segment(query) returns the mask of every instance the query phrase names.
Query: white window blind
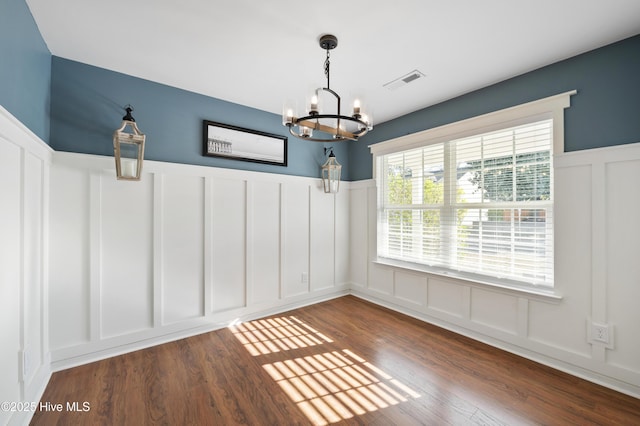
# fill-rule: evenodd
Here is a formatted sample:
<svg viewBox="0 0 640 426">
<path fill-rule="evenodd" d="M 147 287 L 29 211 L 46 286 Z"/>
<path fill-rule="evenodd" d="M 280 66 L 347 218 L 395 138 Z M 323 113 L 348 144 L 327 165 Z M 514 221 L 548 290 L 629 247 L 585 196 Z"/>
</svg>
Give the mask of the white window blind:
<svg viewBox="0 0 640 426">
<path fill-rule="evenodd" d="M 376 156 L 379 192 L 378 231 L 378 257 L 423 264 L 434 268 L 464 272 L 485 279 L 489 277 L 553 288 L 553 119 L 538 121 L 471 136 Z"/>
</svg>

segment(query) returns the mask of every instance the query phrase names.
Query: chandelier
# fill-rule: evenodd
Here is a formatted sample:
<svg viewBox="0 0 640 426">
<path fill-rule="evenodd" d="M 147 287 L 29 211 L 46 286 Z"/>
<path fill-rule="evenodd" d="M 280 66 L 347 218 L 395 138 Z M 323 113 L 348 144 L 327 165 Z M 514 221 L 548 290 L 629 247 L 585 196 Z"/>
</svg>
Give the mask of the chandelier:
<svg viewBox="0 0 640 426">
<path fill-rule="evenodd" d="M 322 35 L 319 40 L 320 47 L 326 51 L 326 59 L 324 63 L 324 72 L 327 80 L 326 87 L 318 88 L 308 104 L 308 114 L 297 118 L 291 105 L 285 105 L 283 112 L 283 124 L 288 127 L 291 134 L 296 137 L 312 141 L 325 142 L 351 140 L 356 140 L 374 128 L 371 119 L 362 113 L 359 100 L 354 100 L 352 115 L 341 115 L 341 97 L 330 88 L 330 51 L 338 45 L 338 39 L 332 35 Z M 335 97 L 336 109 L 334 114 L 326 113 L 321 110 L 321 98 L 325 92 Z"/>
</svg>

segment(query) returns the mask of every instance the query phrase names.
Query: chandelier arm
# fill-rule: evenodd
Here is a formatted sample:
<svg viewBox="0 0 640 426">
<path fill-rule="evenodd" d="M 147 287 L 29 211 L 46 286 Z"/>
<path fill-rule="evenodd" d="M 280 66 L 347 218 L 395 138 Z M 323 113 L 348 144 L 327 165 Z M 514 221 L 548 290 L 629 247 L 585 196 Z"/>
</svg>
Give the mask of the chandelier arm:
<svg viewBox="0 0 640 426">
<path fill-rule="evenodd" d="M 368 123 L 360 119 L 350 116 L 334 114 L 312 114 L 314 115 L 303 116 L 305 117 L 294 118 L 293 123 L 295 125 L 299 124 L 302 121 L 307 121 L 321 119 L 339 119 L 357 123 L 363 126 L 367 126 Z"/>
<path fill-rule="evenodd" d="M 331 117 L 337 119 L 337 127 L 340 128 L 340 122 L 343 117 L 341 114 L 341 99 L 337 92 L 336 92 L 329 88 L 329 80 L 327 80 L 327 87 L 325 88 L 320 88 L 317 90 L 323 90 L 330 93 L 336 98 L 337 112 L 335 116 L 336 117 Z M 328 49 L 327 52 L 329 52 Z"/>
<path fill-rule="evenodd" d="M 318 90 L 322 90 L 330 93 L 336 98 L 337 106 L 337 115 L 341 115 L 341 99 L 337 92 L 334 91 L 328 87 L 324 88 L 318 88 L 316 91 L 316 95 L 318 94 Z"/>
<path fill-rule="evenodd" d="M 312 120 L 299 120 L 297 124 L 300 126 L 308 127 L 314 130 L 317 130 L 334 135 L 338 135 L 338 137 L 343 137 L 352 140 L 356 140 L 358 136 L 357 134 L 340 129 L 337 129 L 327 125 L 322 124 L 315 120 L 318 116 L 314 116 Z"/>
<path fill-rule="evenodd" d="M 365 135 L 368 131 L 367 123 L 362 120 L 351 117 L 332 114 L 317 114 L 293 119 L 295 120 L 288 125 L 290 133 L 297 138 L 302 136 L 294 131 L 292 127 L 302 126 L 321 131 L 331 135 L 331 138 L 315 138 L 308 136 L 302 137 L 303 139 L 313 141 L 323 142 L 352 140 L 357 141 L 359 137 Z M 359 132 L 351 132 L 319 123 L 319 119 L 333 119 L 349 121 L 358 123 L 362 126 Z"/>
<path fill-rule="evenodd" d="M 350 139 L 345 137 L 339 138 L 335 137 L 329 138 L 316 138 L 308 136 L 306 136 L 302 137 L 300 134 L 296 133 L 293 129 L 294 126 L 288 126 L 289 128 L 289 133 L 293 136 L 297 138 L 300 138 L 304 140 L 316 142 L 321 142 L 325 143 L 330 142 L 339 142 L 349 140 L 355 141 L 358 139 Z"/>
<path fill-rule="evenodd" d="M 298 135 L 293 135 L 295 136 L 302 139 L 306 141 L 315 142 L 329 143 L 347 141 L 357 141 L 357 139 L 342 138 L 338 138 L 334 137 L 325 139 L 312 137 L 302 137 L 302 138 Z"/>
</svg>

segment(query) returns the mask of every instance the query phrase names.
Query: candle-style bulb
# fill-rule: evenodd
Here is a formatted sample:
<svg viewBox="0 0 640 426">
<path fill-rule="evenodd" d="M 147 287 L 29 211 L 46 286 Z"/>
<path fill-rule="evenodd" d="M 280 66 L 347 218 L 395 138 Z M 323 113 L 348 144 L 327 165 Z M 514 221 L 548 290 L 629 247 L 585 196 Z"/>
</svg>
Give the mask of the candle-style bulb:
<svg viewBox="0 0 640 426">
<path fill-rule="evenodd" d="M 361 106 L 360 102 L 357 98 L 354 102 L 353 107 L 353 113 L 354 115 L 358 115 L 360 114 Z"/>
<path fill-rule="evenodd" d="M 317 114 L 318 112 L 318 99 L 317 95 L 313 95 L 311 99 L 310 106 L 310 114 Z"/>
</svg>

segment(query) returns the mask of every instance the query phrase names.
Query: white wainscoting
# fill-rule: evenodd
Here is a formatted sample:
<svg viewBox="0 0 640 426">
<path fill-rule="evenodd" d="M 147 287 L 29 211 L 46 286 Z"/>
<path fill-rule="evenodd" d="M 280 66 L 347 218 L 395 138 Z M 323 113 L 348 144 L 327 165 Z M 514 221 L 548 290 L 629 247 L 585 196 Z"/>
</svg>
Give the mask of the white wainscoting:
<svg viewBox="0 0 640 426">
<path fill-rule="evenodd" d="M 479 340 L 640 398 L 640 341 L 638 330 L 640 311 L 637 305 L 640 300 L 640 194 L 636 183 L 640 174 L 640 143 L 564 154 L 555 157 L 555 273 L 556 291 L 562 298 L 557 300 L 383 264 L 376 263 L 376 194 L 374 181 L 353 183 L 350 190 L 351 202 L 351 266 L 352 292 L 356 295 Z M 590 322 L 609 325 L 613 342 L 611 347 L 590 340 L 589 331 Z"/>
<path fill-rule="evenodd" d="M 7 111 L 0 106 L 0 331 L 0 401 L 18 404 L 38 402 L 48 382 L 50 375 L 47 277 L 48 273 L 48 237 L 49 173 L 52 153 L 51 149 Z M 32 409 L 21 410 L 25 405 L 15 405 L 8 410 L 0 410 L 0 424 L 24 424 L 30 419 Z"/>
<path fill-rule="evenodd" d="M 142 180 L 138 182 L 116 181 L 112 157 L 56 152 L 51 171 L 51 241 L 50 308 L 52 369 L 56 370 L 174 339 L 226 326 L 234 320 L 252 318 L 345 294 L 349 287 L 349 190 L 334 195 L 323 193 L 320 179 L 146 161 Z"/>
</svg>

